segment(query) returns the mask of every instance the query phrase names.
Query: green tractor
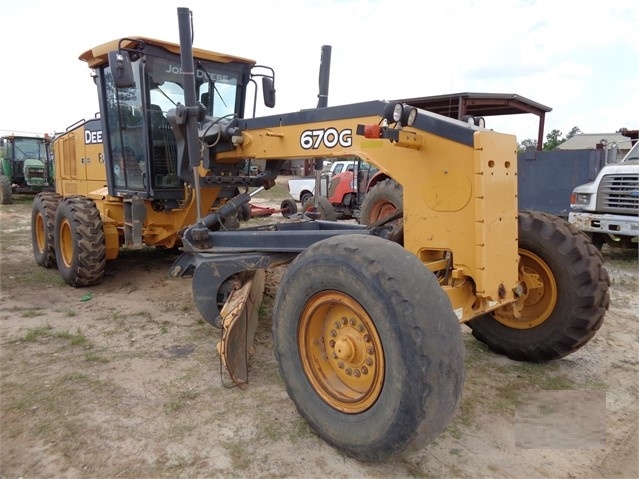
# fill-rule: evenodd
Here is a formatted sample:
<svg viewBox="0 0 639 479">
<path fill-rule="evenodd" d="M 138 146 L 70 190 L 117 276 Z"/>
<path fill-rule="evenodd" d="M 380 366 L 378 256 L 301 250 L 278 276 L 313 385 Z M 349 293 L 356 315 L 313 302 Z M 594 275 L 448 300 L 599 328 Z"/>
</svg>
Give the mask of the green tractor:
<svg viewBox="0 0 639 479">
<path fill-rule="evenodd" d="M 13 194 L 35 194 L 45 190 L 52 190 L 54 185 L 53 164 L 50 149 L 51 138 L 46 134 L 44 136 L 12 135 L 0 137 L 0 204 L 11 204 L 13 200 Z"/>
</svg>

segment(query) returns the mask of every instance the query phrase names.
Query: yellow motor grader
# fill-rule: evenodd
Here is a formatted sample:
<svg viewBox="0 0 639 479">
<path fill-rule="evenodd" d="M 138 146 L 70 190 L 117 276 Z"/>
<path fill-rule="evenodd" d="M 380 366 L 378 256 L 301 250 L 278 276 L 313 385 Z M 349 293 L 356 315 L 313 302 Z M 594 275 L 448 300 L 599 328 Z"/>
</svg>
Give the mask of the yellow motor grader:
<svg viewBox="0 0 639 479">
<path fill-rule="evenodd" d="M 101 196 L 90 188 L 59 200 L 53 228 L 56 256 L 61 252 L 63 265 L 79 260 L 87 237 L 90 243 L 87 262 L 101 262 L 121 229 L 130 227 L 146 238 L 163 232 L 155 226 L 195 201 L 197 218 L 177 217 L 169 230 L 178 232 L 182 253 L 169 270 L 170 276 L 191 278 L 194 301 L 205 320 L 223 331 L 218 349 L 232 378 L 242 386 L 248 379 L 248 361 L 264 269 L 287 265 L 275 299 L 272 317 L 275 355 L 290 398 L 317 434 L 336 448 L 361 460 L 378 461 L 425 446 L 449 424 L 461 397 L 465 373 L 460 323 L 464 323 L 491 349 L 517 360 L 540 362 L 564 357 L 586 344 L 601 326 L 609 301 L 609 279 L 601 257 L 587 237 L 559 218 L 531 211 L 518 211 L 516 138 L 395 102 L 373 101 L 252 118 L 243 117 L 249 88 L 254 92 L 255 62 L 194 49 L 191 11 L 178 8 L 180 45 L 140 38 L 122 39 L 87 51 L 80 57 L 94 70 L 99 97 L 108 186 Z M 380 216 L 366 225 L 322 221 L 310 214 L 280 223 L 230 230 L 220 226 L 248 202 L 255 191 L 270 187 L 285 160 L 338 158 L 355 156 L 376 167 L 402 188 L 402 204 L 378 209 Z M 120 191 L 114 186 L 115 149 L 138 144 L 152 163 L 166 147 L 153 130 L 154 91 L 164 92 L 164 107 L 175 147 L 175 163 L 147 167 L 147 190 Z M 124 202 L 123 227 L 111 222 L 110 205 L 116 198 Z M 234 187 L 246 190 L 211 209 L 216 194 Z M 274 105 L 273 74 L 262 77 L 266 103 Z M 261 175 L 243 175 L 252 160 L 266 160 L 266 170 Z M 53 213 L 40 215 L 49 232 Z M 176 199 L 167 193 L 181 191 Z"/>
</svg>

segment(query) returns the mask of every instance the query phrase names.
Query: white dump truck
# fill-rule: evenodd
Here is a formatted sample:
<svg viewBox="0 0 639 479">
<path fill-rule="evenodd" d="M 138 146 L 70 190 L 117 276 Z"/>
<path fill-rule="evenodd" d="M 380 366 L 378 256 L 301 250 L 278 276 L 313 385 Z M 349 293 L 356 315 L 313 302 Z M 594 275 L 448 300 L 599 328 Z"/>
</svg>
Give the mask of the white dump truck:
<svg viewBox="0 0 639 479">
<path fill-rule="evenodd" d="M 575 188 L 571 196 L 571 210 L 569 214 L 569 221 L 592 238 L 593 243 L 600 248 L 604 243 L 613 247 L 630 248 L 638 248 L 639 230 L 639 142 L 636 142 L 629 152 L 620 162 L 608 164 L 601 169 L 593 182 L 581 185 Z"/>
</svg>

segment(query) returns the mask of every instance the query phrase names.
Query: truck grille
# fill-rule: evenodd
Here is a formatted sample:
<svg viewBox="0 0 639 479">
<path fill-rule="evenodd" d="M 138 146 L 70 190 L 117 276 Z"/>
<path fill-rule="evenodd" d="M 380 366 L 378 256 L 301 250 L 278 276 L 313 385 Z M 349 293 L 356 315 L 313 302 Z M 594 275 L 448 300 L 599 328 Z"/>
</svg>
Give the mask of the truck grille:
<svg viewBox="0 0 639 479">
<path fill-rule="evenodd" d="M 613 174 L 605 175 L 600 183 L 597 198 L 597 211 L 616 214 L 624 214 L 639 215 L 639 174 L 618 173 L 620 174 Z"/>
</svg>

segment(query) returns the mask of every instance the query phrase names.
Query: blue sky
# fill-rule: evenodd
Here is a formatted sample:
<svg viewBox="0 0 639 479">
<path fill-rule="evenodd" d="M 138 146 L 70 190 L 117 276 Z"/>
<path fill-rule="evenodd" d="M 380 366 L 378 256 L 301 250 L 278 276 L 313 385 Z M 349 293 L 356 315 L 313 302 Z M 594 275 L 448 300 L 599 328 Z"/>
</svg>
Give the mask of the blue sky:
<svg viewBox="0 0 639 479">
<path fill-rule="evenodd" d="M 639 13 L 634 0 L 583 1 L 563 0 L 448 0 L 444 1 L 396 0 L 245 0 L 236 2 L 156 0 L 152 2 L 113 0 L 101 4 L 66 0 L 4 0 L 2 46 L 4 65 L 0 81 L 3 102 L 0 111 L 0 134 L 16 132 L 55 133 L 82 119 L 92 118 L 98 109 L 97 96 L 88 68 L 77 56 L 91 47 L 124 36 L 142 35 L 178 43 L 177 7 L 188 7 L 194 12 L 194 46 L 254 59 L 276 70 L 277 106 L 274 110 L 258 109 L 258 114 L 279 113 L 314 107 L 317 102 L 319 65 L 322 45 L 333 46 L 328 106 L 371 100 L 406 98 L 464 92 L 515 93 L 554 109 L 546 117 L 546 133 L 556 128 L 566 134 L 576 125 L 585 133 L 611 133 L 622 127 L 639 130 Z M 519 141 L 536 137 L 537 117 L 526 115 L 487 118 L 487 127 L 516 135 Z"/>
</svg>

